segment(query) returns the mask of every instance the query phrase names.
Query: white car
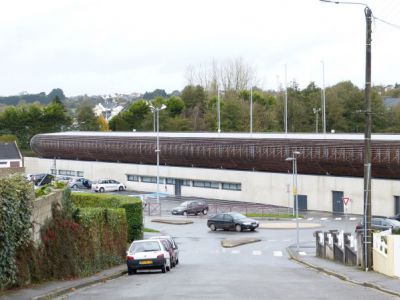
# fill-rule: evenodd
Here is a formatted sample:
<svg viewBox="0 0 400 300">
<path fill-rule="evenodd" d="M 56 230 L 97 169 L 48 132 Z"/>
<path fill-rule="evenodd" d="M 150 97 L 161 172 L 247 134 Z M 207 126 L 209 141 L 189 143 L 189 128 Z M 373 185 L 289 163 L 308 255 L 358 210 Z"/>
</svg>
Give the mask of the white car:
<svg viewBox="0 0 400 300">
<path fill-rule="evenodd" d="M 128 272 L 129 275 L 135 274 L 137 270 L 160 269 L 164 273 L 171 270 L 171 260 L 169 252 L 166 249 L 162 241 L 160 240 L 138 240 L 133 242 L 132 243 L 127 252 L 127 256 L 126 260 Z"/>
<path fill-rule="evenodd" d="M 102 192 L 100 193 L 107 191 L 123 191 L 127 188 L 126 187 L 123 183 L 121 183 L 115 180 L 109 179 L 102 179 L 98 180 L 92 184 L 92 190 L 94 190 L 96 192 Z"/>
</svg>

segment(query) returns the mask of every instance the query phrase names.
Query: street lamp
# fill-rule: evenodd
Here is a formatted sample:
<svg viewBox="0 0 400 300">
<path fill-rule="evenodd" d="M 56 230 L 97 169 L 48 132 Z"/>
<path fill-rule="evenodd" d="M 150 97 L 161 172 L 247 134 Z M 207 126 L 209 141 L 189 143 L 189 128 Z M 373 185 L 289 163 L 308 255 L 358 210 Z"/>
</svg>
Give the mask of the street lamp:
<svg viewBox="0 0 400 300">
<path fill-rule="evenodd" d="M 293 179 L 293 194 L 295 198 L 296 221 L 296 250 L 299 251 L 299 221 L 298 210 L 299 212 L 298 203 L 297 183 L 297 156 L 301 154 L 299 151 L 293 151 L 292 156 L 285 159 L 287 161 L 292 161 Z"/>
<path fill-rule="evenodd" d="M 318 121 L 319 113 L 321 110 L 321 108 L 313 108 L 313 112 L 316 116 L 316 133 L 318 133 Z"/>
<path fill-rule="evenodd" d="M 165 109 L 166 107 L 166 105 L 162 104 L 161 107 L 155 107 L 154 105 L 150 104 L 149 107 L 151 110 L 156 116 L 157 137 L 156 148 L 155 152 L 157 153 L 157 203 L 160 203 L 159 194 L 159 166 L 160 156 L 159 137 L 159 111 Z"/>
</svg>

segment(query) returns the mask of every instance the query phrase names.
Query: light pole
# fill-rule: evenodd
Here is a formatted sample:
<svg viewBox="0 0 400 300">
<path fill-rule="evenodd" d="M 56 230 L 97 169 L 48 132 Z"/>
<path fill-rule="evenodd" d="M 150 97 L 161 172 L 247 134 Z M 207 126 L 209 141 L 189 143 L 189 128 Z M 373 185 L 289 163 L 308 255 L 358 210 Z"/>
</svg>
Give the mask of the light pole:
<svg viewBox="0 0 400 300">
<path fill-rule="evenodd" d="M 252 133 L 253 129 L 253 89 L 251 85 L 250 92 L 250 133 Z"/>
<path fill-rule="evenodd" d="M 322 65 L 322 114 L 323 118 L 322 123 L 323 133 L 326 134 L 326 104 L 325 87 L 325 72 L 324 61 L 321 61 Z"/>
<path fill-rule="evenodd" d="M 222 132 L 221 131 L 220 116 L 220 92 L 219 87 L 217 87 L 218 91 L 217 92 L 217 113 L 218 117 L 217 115 L 218 121 L 218 133 Z"/>
<path fill-rule="evenodd" d="M 288 99 L 287 82 L 287 68 L 286 63 L 284 67 L 285 71 L 285 90 L 285 109 L 284 107 L 285 115 L 284 120 L 285 132 L 287 135 L 288 131 Z"/>
<path fill-rule="evenodd" d="M 166 105 L 162 104 L 161 107 L 156 107 L 152 105 L 149 105 L 149 106 L 151 110 L 156 116 L 156 127 L 157 131 L 156 140 L 156 149 L 155 151 L 157 155 L 157 201 L 158 205 L 160 203 L 159 194 L 159 166 L 160 156 L 159 137 L 159 111 L 165 109 L 166 107 Z"/>
<path fill-rule="evenodd" d="M 319 113 L 321 110 L 321 108 L 313 108 L 313 112 L 316 116 L 316 133 L 318 133 L 318 121 Z"/>
<path fill-rule="evenodd" d="M 371 45 L 372 40 L 371 37 L 372 31 L 371 27 L 372 23 L 372 11 L 365 3 L 357 2 L 336 1 L 326 0 L 320 0 L 321 2 L 325 2 L 337 4 L 343 4 L 360 5 L 364 6 L 364 10 L 366 22 L 366 54 L 365 77 L 365 101 L 364 105 L 365 121 L 364 150 L 364 242 L 363 240 L 364 248 L 364 266 L 366 272 L 372 268 L 372 252 L 371 219 L 372 215 L 371 204 L 371 126 L 372 122 L 371 107 Z"/>
<path fill-rule="evenodd" d="M 293 194 L 295 198 L 295 202 L 296 222 L 296 250 L 299 251 L 299 221 L 298 210 L 299 212 L 298 203 L 297 183 L 297 156 L 301 154 L 299 151 L 293 151 L 292 157 L 289 157 L 284 160 L 288 161 L 292 161 L 293 179 Z"/>
</svg>

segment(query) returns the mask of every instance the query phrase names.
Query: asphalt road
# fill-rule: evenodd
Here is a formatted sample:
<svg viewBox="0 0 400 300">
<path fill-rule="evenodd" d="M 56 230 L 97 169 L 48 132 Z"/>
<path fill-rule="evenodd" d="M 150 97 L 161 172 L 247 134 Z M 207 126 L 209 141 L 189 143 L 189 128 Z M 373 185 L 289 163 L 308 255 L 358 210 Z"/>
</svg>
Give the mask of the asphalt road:
<svg viewBox="0 0 400 300">
<path fill-rule="evenodd" d="M 222 231 L 212 232 L 206 227 L 206 219 L 197 217 L 191 218 L 195 223 L 187 225 L 172 225 L 151 222 L 152 217 L 146 217 L 145 226 L 151 228 L 160 230 L 164 233 L 174 236 L 180 248 L 180 265 L 165 274 L 158 272 L 145 272 L 130 276 L 125 276 L 86 288 L 64 296 L 60 299 L 176 299 L 358 299 L 395 299 L 394 297 L 369 288 L 354 285 L 312 270 L 288 259 L 286 247 L 296 243 L 296 230 L 274 230 L 260 229 L 255 232 L 226 232 Z M 221 239 L 237 237 L 261 237 L 261 242 L 245 245 L 235 248 L 225 249 L 220 246 Z M 354 228 L 355 221 L 348 221 L 328 219 L 321 222 L 324 230 L 346 228 Z M 313 242 L 312 230 L 301 229 L 300 234 L 300 243 L 309 244 Z M 310 247 L 303 255 L 314 255 L 314 249 Z"/>
</svg>

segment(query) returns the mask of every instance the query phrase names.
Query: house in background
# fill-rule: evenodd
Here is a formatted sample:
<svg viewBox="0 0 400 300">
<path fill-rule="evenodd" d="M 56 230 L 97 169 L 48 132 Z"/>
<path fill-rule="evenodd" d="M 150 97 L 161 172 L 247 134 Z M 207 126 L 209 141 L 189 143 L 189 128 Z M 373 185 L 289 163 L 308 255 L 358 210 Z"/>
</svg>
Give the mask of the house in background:
<svg viewBox="0 0 400 300">
<path fill-rule="evenodd" d="M 22 172 L 24 171 L 23 164 L 23 159 L 18 147 L 15 142 L 0 142 L 0 175 L 5 175 Z"/>
</svg>

